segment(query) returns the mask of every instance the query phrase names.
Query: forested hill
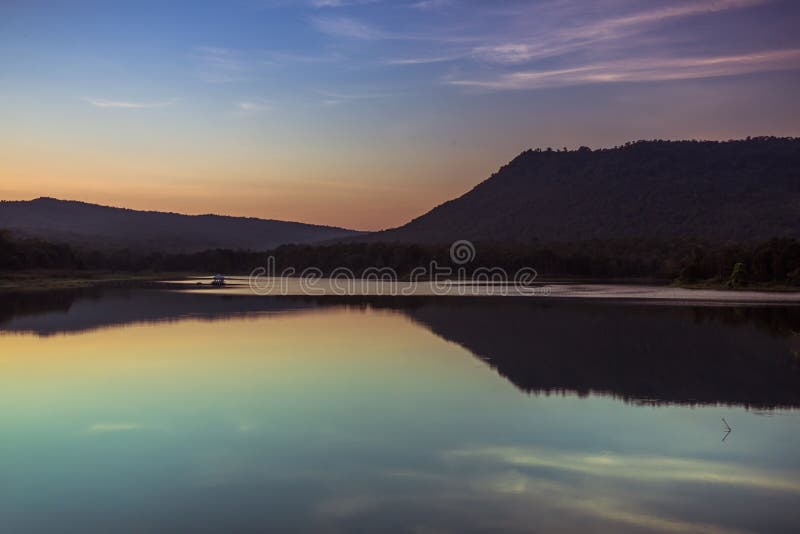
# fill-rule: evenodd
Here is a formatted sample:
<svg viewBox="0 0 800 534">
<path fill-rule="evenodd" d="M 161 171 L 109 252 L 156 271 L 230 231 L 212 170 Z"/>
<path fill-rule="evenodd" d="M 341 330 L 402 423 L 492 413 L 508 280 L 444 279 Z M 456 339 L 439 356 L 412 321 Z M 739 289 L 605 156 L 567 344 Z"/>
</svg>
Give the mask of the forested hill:
<svg viewBox="0 0 800 534">
<path fill-rule="evenodd" d="M 133 210 L 44 197 L 29 201 L 0 201 L 0 226 L 19 235 L 38 238 L 96 249 L 115 249 L 160 250 L 172 252 L 187 252 L 217 248 L 263 250 L 290 243 L 310 243 L 356 235 L 360 233 L 341 228 L 263 219 L 212 215 L 186 215 L 171 213 Z"/>
<path fill-rule="evenodd" d="M 725 142 L 693 141 L 640 141 L 609 149 L 593 150 L 584 147 L 574 151 L 528 150 L 464 195 L 441 205 L 403 226 L 368 236 L 369 240 L 429 243 L 445 243 L 460 239 L 484 241 L 549 242 L 615 238 L 696 238 L 720 241 L 750 241 L 781 237 L 800 237 L 800 138 L 772 138 L 763 137 Z"/>
</svg>

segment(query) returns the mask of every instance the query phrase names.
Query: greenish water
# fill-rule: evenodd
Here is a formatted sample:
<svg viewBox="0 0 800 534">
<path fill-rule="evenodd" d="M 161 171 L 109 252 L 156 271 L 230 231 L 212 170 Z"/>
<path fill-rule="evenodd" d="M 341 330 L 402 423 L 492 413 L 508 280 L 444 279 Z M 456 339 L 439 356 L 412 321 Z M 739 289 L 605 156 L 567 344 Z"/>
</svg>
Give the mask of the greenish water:
<svg viewBox="0 0 800 534">
<path fill-rule="evenodd" d="M 796 532 L 800 521 L 800 315 L 794 307 L 687 307 L 532 299 L 255 297 L 149 291 L 82 291 L 3 296 L 0 314 L 0 532 L 258 532 L 275 531 L 368 532 L 573 531 L 622 532 Z"/>
</svg>

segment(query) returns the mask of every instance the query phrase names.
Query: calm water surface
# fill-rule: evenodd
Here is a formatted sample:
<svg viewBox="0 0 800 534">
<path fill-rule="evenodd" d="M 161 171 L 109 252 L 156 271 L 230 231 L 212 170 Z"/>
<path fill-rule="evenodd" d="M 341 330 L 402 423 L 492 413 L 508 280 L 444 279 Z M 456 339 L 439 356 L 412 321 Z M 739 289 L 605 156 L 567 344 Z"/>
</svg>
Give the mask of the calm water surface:
<svg viewBox="0 0 800 534">
<path fill-rule="evenodd" d="M 0 532 L 263 532 L 267 531 L 376 532 L 565 531 L 634 532 L 797 532 L 800 525 L 800 311 L 795 307 L 701 307 L 513 298 L 343 298 L 251 297 L 152 291 L 94 291 L 0 296 Z"/>
</svg>

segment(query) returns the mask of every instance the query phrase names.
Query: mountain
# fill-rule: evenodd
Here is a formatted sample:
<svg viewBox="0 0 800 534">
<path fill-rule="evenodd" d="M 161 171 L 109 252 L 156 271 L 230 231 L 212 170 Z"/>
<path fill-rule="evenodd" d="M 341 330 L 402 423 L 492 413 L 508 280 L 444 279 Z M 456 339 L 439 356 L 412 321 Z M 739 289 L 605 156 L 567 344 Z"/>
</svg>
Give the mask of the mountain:
<svg viewBox="0 0 800 534">
<path fill-rule="evenodd" d="M 44 197 L 29 201 L 0 201 L 0 226 L 16 234 L 94 248 L 131 248 L 185 252 L 216 248 L 266 250 L 286 243 L 309 243 L 360 235 L 355 231 L 341 228 L 262 219 L 213 215 L 185 215 L 173 213 L 142 211 Z"/>
<path fill-rule="evenodd" d="M 528 150 L 462 196 L 441 205 L 403 226 L 367 236 L 367 240 L 429 243 L 448 243 L 458 239 L 527 242 L 535 240 L 550 242 L 597 239 L 646 237 L 749 241 L 781 237 L 800 237 L 800 138 L 770 138 L 765 137 L 723 142 L 695 141 L 641 141 L 610 149 L 592 150 L 585 147 L 572 151 Z"/>
<path fill-rule="evenodd" d="M 284 244 L 355 240 L 445 244 L 461 239 L 515 243 L 548 242 L 578 242 L 592 239 L 679 238 L 750 242 L 780 237 L 800 238 L 800 138 L 760 137 L 734 141 L 640 141 L 609 149 L 592 150 L 585 147 L 573 151 L 527 150 L 470 191 L 397 228 L 367 235 L 347 229 L 281 221 L 211 215 L 187 215 L 125 209 L 43 197 L 30 201 L 0 201 L 0 229 L 6 228 L 17 234 L 93 248 L 130 248 L 187 252 L 213 248 L 265 250 Z"/>
</svg>

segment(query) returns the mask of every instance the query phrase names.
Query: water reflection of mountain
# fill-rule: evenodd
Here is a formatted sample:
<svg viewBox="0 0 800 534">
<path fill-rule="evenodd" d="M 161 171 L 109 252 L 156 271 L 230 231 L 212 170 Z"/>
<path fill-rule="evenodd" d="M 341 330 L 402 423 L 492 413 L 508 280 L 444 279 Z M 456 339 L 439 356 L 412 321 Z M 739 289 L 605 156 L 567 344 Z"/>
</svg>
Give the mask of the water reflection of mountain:
<svg viewBox="0 0 800 534">
<path fill-rule="evenodd" d="M 400 312 L 444 339 L 463 346 L 521 389 L 536 394 L 565 393 L 612 395 L 633 402 L 700 404 L 720 403 L 758 407 L 800 407 L 800 307 L 696 307 L 508 298 L 408 297 L 404 298 L 360 297 L 249 297 L 146 290 L 101 290 L 97 289 L 4 295 L 0 302 L 0 331 L 29 332 L 41 335 L 75 332 L 134 323 L 178 320 L 186 318 L 213 320 L 260 313 L 271 313 L 326 307 L 380 308 Z"/>
<path fill-rule="evenodd" d="M 70 333 L 138 323 L 173 321 L 189 318 L 208 320 L 220 320 L 249 314 L 279 312 L 315 307 L 313 302 L 290 298 L 253 298 L 241 296 L 211 295 L 173 291 L 138 289 L 111 289 L 95 288 L 39 292 L 15 293 L 4 294 L 0 302 L 0 331 L 26 332 L 44 336 L 61 333 Z"/>
<path fill-rule="evenodd" d="M 574 392 L 583 395 L 594 393 L 613 395 L 632 402 L 701 404 L 720 403 L 757 407 L 800 406 L 800 358 L 797 353 L 800 343 L 800 308 L 667 307 L 663 306 L 562 302 L 551 305 L 523 302 L 476 302 L 465 299 L 441 305 L 432 303 L 407 312 L 410 316 L 443 338 L 465 347 L 522 390 L 535 393 Z"/>
</svg>

